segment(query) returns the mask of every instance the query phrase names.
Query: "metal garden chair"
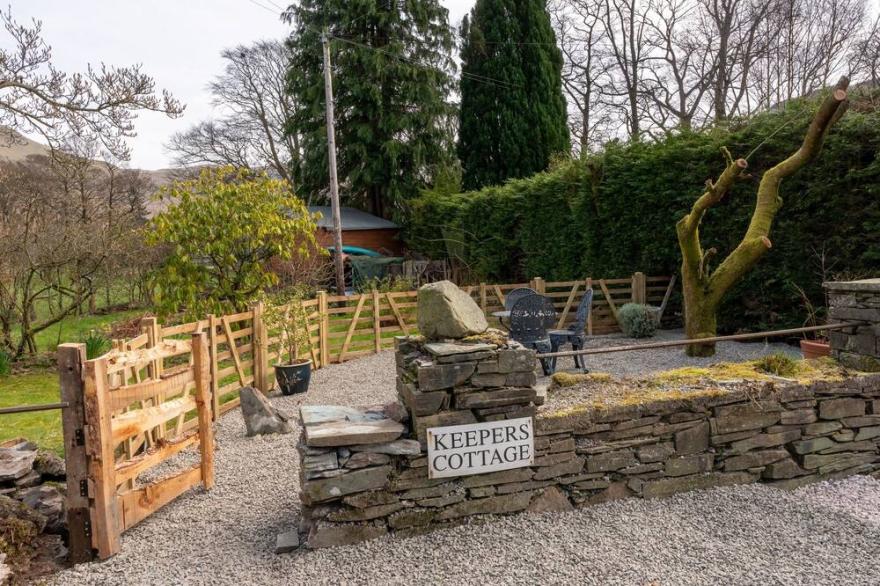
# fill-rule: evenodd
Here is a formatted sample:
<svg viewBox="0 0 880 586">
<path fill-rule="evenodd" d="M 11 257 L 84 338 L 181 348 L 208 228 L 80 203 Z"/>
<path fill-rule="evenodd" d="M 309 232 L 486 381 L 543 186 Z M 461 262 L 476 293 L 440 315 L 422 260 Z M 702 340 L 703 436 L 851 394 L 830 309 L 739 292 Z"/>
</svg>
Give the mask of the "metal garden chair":
<svg viewBox="0 0 880 586">
<path fill-rule="evenodd" d="M 585 326 L 590 313 L 593 296 L 593 289 L 588 289 L 584 294 L 581 300 L 576 313 L 575 320 L 569 329 L 555 329 L 548 332 L 551 344 L 551 351 L 555 353 L 565 344 L 571 344 L 573 350 L 581 350 L 586 342 Z M 575 366 L 587 373 L 584 363 L 583 356 L 575 355 L 574 358 Z M 556 357 L 551 358 L 553 371 L 555 371 L 556 365 Z"/>
<path fill-rule="evenodd" d="M 530 288 L 526 287 L 520 287 L 512 290 L 505 296 L 504 305 L 504 310 L 511 311 L 516 302 L 524 297 L 537 294 L 537 292 Z"/>
<path fill-rule="evenodd" d="M 510 338 L 520 343 L 527 348 L 533 349 L 540 353 L 545 353 L 551 350 L 551 342 L 547 330 L 556 323 L 556 311 L 551 298 L 535 294 L 520 298 L 512 307 L 510 317 Z M 545 375 L 553 374 L 553 367 L 551 359 L 541 359 L 542 368 Z"/>
</svg>

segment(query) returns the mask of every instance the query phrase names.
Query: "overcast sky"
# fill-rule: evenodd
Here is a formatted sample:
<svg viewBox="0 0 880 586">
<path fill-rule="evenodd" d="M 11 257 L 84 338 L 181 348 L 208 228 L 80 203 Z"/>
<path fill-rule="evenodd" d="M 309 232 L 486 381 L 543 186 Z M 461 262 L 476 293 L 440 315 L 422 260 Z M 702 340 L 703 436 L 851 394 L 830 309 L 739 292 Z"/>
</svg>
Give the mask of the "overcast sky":
<svg viewBox="0 0 880 586">
<path fill-rule="evenodd" d="M 266 38 L 280 38 L 287 34 L 287 26 L 279 20 L 277 6 L 286 6 L 284 0 L 11 0 L 12 14 L 19 22 L 35 18 L 43 21 L 43 38 L 52 46 L 54 63 L 60 69 L 68 72 L 84 70 L 88 63 L 106 63 L 120 66 L 142 63 L 144 71 L 155 78 L 159 87 L 168 89 L 187 105 L 185 116 L 176 120 L 152 113 L 141 114 L 136 124 L 138 137 L 130 141 L 132 152 L 131 167 L 154 169 L 170 166 L 170 159 L 163 146 L 170 135 L 212 115 L 212 107 L 206 86 L 223 67 L 219 54 L 223 48 Z M 440 0 L 450 11 L 451 22 L 456 26 L 475 0 Z M 3 46 L 9 46 L 8 36 L 2 31 L 0 41 Z"/>
</svg>

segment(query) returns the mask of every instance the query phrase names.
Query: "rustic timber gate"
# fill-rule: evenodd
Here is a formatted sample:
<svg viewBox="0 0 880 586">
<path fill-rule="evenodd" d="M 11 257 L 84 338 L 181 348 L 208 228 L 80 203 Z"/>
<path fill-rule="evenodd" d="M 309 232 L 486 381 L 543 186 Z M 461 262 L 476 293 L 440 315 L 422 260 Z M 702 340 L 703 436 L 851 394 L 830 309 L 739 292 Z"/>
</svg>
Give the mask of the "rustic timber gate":
<svg viewBox="0 0 880 586">
<path fill-rule="evenodd" d="M 198 484 L 210 489 L 214 483 L 213 444 L 209 347 L 206 333 L 200 332 L 191 335 L 189 340 L 166 340 L 149 348 L 126 350 L 117 349 L 97 359 L 85 360 L 84 345 L 65 344 L 58 347 L 62 399 L 69 404 L 62 415 L 68 476 L 68 511 L 71 557 L 74 562 L 88 560 L 95 549 L 102 560 L 120 551 L 120 534 Z M 156 479 L 149 478 L 151 469 L 191 446 L 199 446 L 200 463 Z M 189 353 L 190 359 L 179 366 L 162 371 L 159 366 L 162 360 Z"/>
</svg>

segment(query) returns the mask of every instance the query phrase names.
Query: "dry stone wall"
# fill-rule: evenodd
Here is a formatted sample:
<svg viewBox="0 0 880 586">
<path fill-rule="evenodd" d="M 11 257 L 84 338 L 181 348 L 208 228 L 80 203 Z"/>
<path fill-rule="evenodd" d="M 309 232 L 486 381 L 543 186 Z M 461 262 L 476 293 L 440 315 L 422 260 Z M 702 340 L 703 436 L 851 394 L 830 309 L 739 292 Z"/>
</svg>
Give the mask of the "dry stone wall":
<svg viewBox="0 0 880 586">
<path fill-rule="evenodd" d="M 458 523 L 474 515 L 561 511 L 627 497 L 658 498 L 684 491 L 757 482 L 790 489 L 813 481 L 880 471 L 880 375 L 855 376 L 846 380 L 780 384 L 752 383 L 733 389 L 720 389 L 635 404 L 624 401 L 598 409 L 587 406 L 535 415 L 534 465 L 522 468 L 455 478 L 429 478 L 423 431 L 429 427 L 519 417 L 533 413 L 544 397 L 533 376 L 534 354 L 515 345 L 490 340 L 428 344 L 417 338 L 400 339 L 397 354 L 401 403 L 365 411 L 342 408 L 303 408 L 304 435 L 301 450 L 304 521 L 300 529 L 307 547 L 316 548 L 352 543 L 389 534 L 411 535 Z"/>
<path fill-rule="evenodd" d="M 834 321 L 855 322 L 854 328 L 830 332 L 829 336 L 832 352 L 835 358 L 844 364 L 860 370 L 876 372 L 880 371 L 880 278 L 846 282 L 831 282 L 823 284 L 828 293 L 829 317 Z"/>
</svg>

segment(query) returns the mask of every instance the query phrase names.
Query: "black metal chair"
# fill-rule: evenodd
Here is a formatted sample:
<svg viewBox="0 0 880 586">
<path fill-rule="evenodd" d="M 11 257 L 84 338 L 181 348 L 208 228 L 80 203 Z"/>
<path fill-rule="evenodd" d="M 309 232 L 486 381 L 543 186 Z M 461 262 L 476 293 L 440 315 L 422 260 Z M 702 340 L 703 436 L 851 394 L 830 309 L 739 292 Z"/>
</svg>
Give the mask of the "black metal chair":
<svg viewBox="0 0 880 586">
<path fill-rule="evenodd" d="M 581 300 L 576 313 L 575 320 L 572 324 L 570 329 L 562 329 L 550 330 L 548 334 L 551 344 L 551 351 L 555 353 L 565 344 L 571 344 L 573 350 L 581 350 L 585 344 L 586 339 L 585 326 L 590 313 L 593 296 L 593 290 L 588 288 Z M 575 354 L 574 358 L 575 366 L 585 372 L 588 372 L 585 367 L 583 357 Z M 556 357 L 551 358 L 553 371 L 555 371 L 556 365 Z"/>
<path fill-rule="evenodd" d="M 547 330 L 556 323 L 556 311 L 551 299 L 537 294 L 533 294 L 520 298 L 512 307 L 510 317 L 510 338 L 520 343 L 527 348 L 533 349 L 540 353 L 546 353 L 550 351 L 552 346 Z M 541 359 L 542 368 L 545 375 L 549 375 L 553 373 L 552 359 Z"/>
<path fill-rule="evenodd" d="M 511 290 L 505 297 L 504 302 L 504 310 L 511 311 L 516 302 L 524 297 L 537 294 L 537 292 L 530 288 L 526 287 L 522 287 Z"/>
</svg>

